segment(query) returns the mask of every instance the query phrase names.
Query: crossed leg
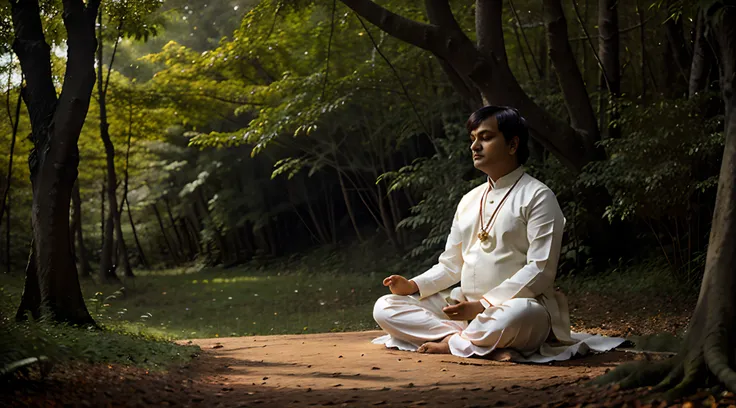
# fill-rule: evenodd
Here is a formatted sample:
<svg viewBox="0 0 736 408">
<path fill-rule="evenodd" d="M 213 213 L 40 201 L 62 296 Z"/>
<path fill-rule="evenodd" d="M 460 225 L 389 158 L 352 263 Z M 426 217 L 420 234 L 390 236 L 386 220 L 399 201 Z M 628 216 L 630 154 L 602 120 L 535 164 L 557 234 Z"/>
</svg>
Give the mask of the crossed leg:
<svg viewBox="0 0 736 408">
<path fill-rule="evenodd" d="M 421 300 L 416 296 L 387 295 L 380 298 L 374 306 L 374 318 L 381 328 L 387 332 L 393 340 L 407 348 L 426 353 L 450 353 L 458 356 L 485 355 L 498 348 L 512 348 L 522 351 L 534 351 L 544 342 L 550 331 L 549 315 L 544 307 L 534 299 L 512 299 L 498 306 L 490 307 L 469 322 L 449 320 L 441 309 L 448 304 L 441 295 L 437 294 Z"/>
</svg>

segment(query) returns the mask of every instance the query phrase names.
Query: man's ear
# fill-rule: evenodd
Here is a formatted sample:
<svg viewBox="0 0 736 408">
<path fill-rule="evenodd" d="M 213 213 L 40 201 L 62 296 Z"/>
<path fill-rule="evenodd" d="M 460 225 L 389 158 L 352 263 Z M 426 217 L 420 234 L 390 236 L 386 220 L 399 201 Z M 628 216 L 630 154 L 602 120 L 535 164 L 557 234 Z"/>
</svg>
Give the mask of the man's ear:
<svg viewBox="0 0 736 408">
<path fill-rule="evenodd" d="M 509 145 L 510 145 L 510 149 L 509 153 L 513 155 L 514 154 L 518 151 L 520 140 L 518 136 L 515 136 L 510 140 Z"/>
</svg>

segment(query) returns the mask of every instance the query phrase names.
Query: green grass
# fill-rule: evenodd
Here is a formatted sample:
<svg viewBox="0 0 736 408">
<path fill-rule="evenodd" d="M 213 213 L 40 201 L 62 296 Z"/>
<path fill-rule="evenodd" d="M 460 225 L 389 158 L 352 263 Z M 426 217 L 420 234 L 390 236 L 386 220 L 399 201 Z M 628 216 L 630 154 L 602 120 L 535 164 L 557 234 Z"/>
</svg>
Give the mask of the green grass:
<svg viewBox="0 0 736 408">
<path fill-rule="evenodd" d="M 697 298 L 700 279 L 691 279 L 690 283 L 675 278 L 664 260 L 655 258 L 650 260 L 637 263 L 632 263 L 613 268 L 609 271 L 595 274 L 574 275 L 558 276 L 556 283 L 565 293 L 571 294 L 583 292 L 610 294 L 628 293 L 637 296 L 654 297 L 665 294 L 686 299 Z"/>
<path fill-rule="evenodd" d="M 123 328 L 127 331 L 162 335 L 177 339 L 232 336 L 307 333 L 362 330 L 377 328 L 371 316 L 373 301 L 385 291 L 377 274 L 340 273 L 335 272 L 319 273 L 276 271 L 270 268 L 248 266 L 229 269 L 209 268 L 196 272 L 177 270 L 139 272 L 138 277 L 125 283 L 124 294 L 112 294 L 121 288 L 114 286 L 103 286 L 84 283 L 84 291 L 90 299 L 96 291 L 98 301 L 90 303 L 90 311 L 97 321 L 107 326 Z M 115 298 L 105 300 L 111 293 Z"/>
<path fill-rule="evenodd" d="M 380 284 L 385 276 L 396 273 L 411 277 L 425 269 L 414 261 L 402 259 L 388 251 L 367 244 L 338 249 L 321 248 L 305 254 L 277 260 L 257 261 L 231 269 L 186 267 L 156 271 L 136 271 L 137 277 L 125 281 L 120 285 L 101 285 L 89 280 L 81 281 L 89 312 L 105 330 L 91 331 L 46 323 L 14 324 L 6 317 L 0 326 L 11 333 L 10 337 L 0 334 L 0 346 L 4 340 L 19 344 L 15 357 L 44 353 L 64 359 L 80 359 L 92 362 L 112 362 L 157 367 L 173 362 L 185 362 L 196 350 L 175 345 L 170 340 L 177 339 L 368 330 L 378 328 L 372 317 L 372 306 L 377 298 L 389 291 Z M 605 293 L 628 293 L 639 297 L 667 293 L 697 294 L 696 290 L 687 288 L 668 277 L 666 268 L 659 262 L 648 262 L 614 269 L 607 273 L 583 276 L 561 276 L 556 283 L 568 294 L 584 292 Z M 16 276 L 0 275 L 0 316 L 12 316 L 20 298 L 23 280 L 20 274 Z"/>
<path fill-rule="evenodd" d="M 89 312 L 104 330 L 94 331 L 43 322 L 16 324 L 11 319 L 20 300 L 23 282 L 22 274 L 0 276 L 0 346 L 7 345 L 5 353 L 0 352 L 0 365 L 29 356 L 45 355 L 57 360 L 77 360 L 138 365 L 148 368 L 164 367 L 168 364 L 187 361 L 197 348 L 184 348 L 171 342 L 176 339 L 365 330 L 378 328 L 372 318 L 372 306 L 376 299 L 388 291 L 380 283 L 387 274 L 402 273 L 410 277 L 423 269 L 395 256 L 391 251 L 366 244 L 339 249 L 321 248 L 306 254 L 272 261 L 257 261 L 232 269 L 187 267 L 155 271 L 136 271 L 137 277 L 125 281 L 120 285 L 102 285 L 90 280 L 82 280 L 82 288 Z"/>
</svg>

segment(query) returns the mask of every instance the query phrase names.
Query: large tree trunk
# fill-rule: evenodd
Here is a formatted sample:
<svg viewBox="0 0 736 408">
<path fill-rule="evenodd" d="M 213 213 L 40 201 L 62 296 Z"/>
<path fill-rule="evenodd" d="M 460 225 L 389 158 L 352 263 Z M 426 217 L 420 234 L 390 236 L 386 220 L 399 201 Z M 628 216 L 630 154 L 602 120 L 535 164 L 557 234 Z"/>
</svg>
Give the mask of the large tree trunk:
<svg viewBox="0 0 736 408">
<path fill-rule="evenodd" d="M 680 352 L 676 357 L 659 363 L 640 366 L 623 366 L 598 379 L 599 383 L 618 382 L 625 388 L 655 385 L 655 391 L 667 391 L 670 399 L 691 393 L 706 384 L 721 383 L 732 392 L 736 392 L 736 372 L 733 367 L 734 343 L 736 332 L 736 276 L 733 269 L 736 262 L 736 168 L 736 82 L 736 7 L 725 7 L 724 14 L 712 25 L 719 45 L 721 81 L 725 106 L 725 145 L 707 254 L 705 272 L 696 308 Z"/>
<path fill-rule="evenodd" d="M 429 51 L 452 66 L 457 74 L 470 80 L 481 93 L 485 103 L 514 106 L 521 111 L 529 123 L 531 136 L 536 138 L 565 165 L 575 171 L 580 171 L 584 165 L 596 158 L 590 157 L 584 146 L 591 144 L 583 139 L 590 137 L 583 132 L 579 132 L 559 118 L 554 117 L 539 106 L 524 92 L 508 66 L 503 38 L 502 0 L 478 0 L 476 4 L 476 26 L 477 46 L 467 37 L 454 19 L 447 0 L 427 0 L 425 4 L 431 24 L 425 24 L 399 16 L 369 0 L 340 0 L 346 5 L 392 36 Z"/>
<path fill-rule="evenodd" d="M 610 124 L 618 120 L 619 114 L 616 105 L 616 100 L 620 95 L 621 78 L 620 69 L 619 35 L 618 0 L 599 0 L 598 20 L 599 38 L 599 56 L 602 66 L 602 72 L 600 78 L 600 88 L 603 95 L 603 90 L 607 90 L 607 98 L 603 99 L 607 103 L 599 114 L 603 119 L 610 110 L 610 115 L 605 133 L 608 138 L 620 138 L 620 126 Z"/>
<path fill-rule="evenodd" d="M 583 140 L 587 142 L 585 147 L 590 157 L 598 157 L 602 156 L 594 144 L 601 139 L 595 114 L 589 98 L 583 77 L 578 67 L 568 39 L 568 28 L 562 5 L 560 0 L 544 0 L 545 20 L 549 45 L 549 52 L 564 96 L 568 113 L 573 127 L 586 132 L 588 137 Z"/>
<path fill-rule="evenodd" d="M 26 284 L 17 316 L 22 317 L 29 310 L 33 316 L 46 315 L 57 321 L 79 324 L 95 324 L 85 306 L 71 249 L 69 229 L 69 213 L 72 189 L 77 176 L 78 156 L 77 142 L 86 117 L 95 80 L 94 65 L 94 51 L 97 44 L 93 28 L 100 0 L 89 0 L 86 4 L 79 0 L 63 0 L 63 18 L 68 37 L 68 60 L 61 93 L 57 99 L 52 77 L 50 49 L 44 38 L 38 1 L 10 1 L 15 37 L 13 49 L 19 58 L 26 81 L 23 96 L 30 115 L 34 148 L 29 158 L 33 196 L 32 219 L 34 242 L 31 256 L 26 273 Z"/>
<path fill-rule="evenodd" d="M 72 224 L 74 227 L 72 234 L 76 236 L 77 244 L 75 247 L 76 251 L 77 264 L 79 269 L 79 276 L 85 278 L 91 277 L 91 267 L 89 263 L 87 250 L 84 241 L 81 214 L 81 200 L 78 180 L 74 185 L 72 194 L 73 212 L 73 219 Z M 74 240 L 72 237 L 72 243 Z"/>
</svg>

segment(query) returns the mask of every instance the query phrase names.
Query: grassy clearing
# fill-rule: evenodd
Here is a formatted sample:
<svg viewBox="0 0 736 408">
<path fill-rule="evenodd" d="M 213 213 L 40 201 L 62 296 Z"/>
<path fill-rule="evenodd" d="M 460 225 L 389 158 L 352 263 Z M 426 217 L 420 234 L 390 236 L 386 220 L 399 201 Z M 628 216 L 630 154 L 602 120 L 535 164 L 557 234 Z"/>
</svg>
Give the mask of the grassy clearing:
<svg viewBox="0 0 736 408">
<path fill-rule="evenodd" d="M 190 338 L 364 330 L 376 327 L 371 316 L 372 304 L 382 290 L 378 276 L 331 272 L 319 274 L 274 271 L 269 268 L 247 266 L 229 269 L 209 268 L 195 272 L 184 270 L 140 273 L 137 279 L 125 283 L 124 295 L 117 294 L 114 299 L 105 300 L 106 296 L 119 288 L 85 284 L 85 292 L 97 291 L 97 300 L 90 309 L 97 321 L 109 326 L 123 328 L 129 332 L 153 333 L 176 339 Z"/>
<path fill-rule="evenodd" d="M 170 341 L 176 339 L 367 330 L 378 328 L 372 318 L 372 305 L 379 296 L 389 292 L 380 284 L 383 277 L 395 273 L 413 277 L 427 267 L 372 246 L 356 246 L 339 249 L 322 248 L 304 255 L 269 261 L 257 261 L 231 269 L 190 267 L 155 271 L 136 271 L 137 278 L 128 280 L 119 285 L 99 285 L 90 280 L 81 282 L 89 310 L 104 331 L 89 331 L 44 323 L 16 324 L 5 318 L 0 328 L 10 334 L 0 335 L 0 343 L 16 344 L 14 357 L 43 353 L 63 359 L 79 359 L 92 362 L 107 362 L 159 367 L 171 362 L 184 362 L 198 350 L 179 347 Z M 649 262 L 615 269 L 607 273 L 588 276 L 561 276 L 556 283 L 571 297 L 577 293 L 626 294 L 633 296 L 655 297 L 659 294 L 695 296 L 697 291 L 676 282 L 659 262 Z M 0 316 L 12 316 L 20 299 L 22 276 L 0 276 Z"/>
<path fill-rule="evenodd" d="M 339 250 L 322 248 L 303 255 L 272 261 L 259 261 L 231 269 L 190 267 L 155 271 L 136 271 L 137 278 L 124 281 L 121 285 L 102 285 L 90 280 L 82 281 L 82 289 L 90 312 L 104 330 L 94 331 L 42 322 L 15 324 L 11 319 L 20 300 L 23 282 L 23 275 L 0 275 L 0 343 L 6 351 L 0 354 L 0 365 L 29 356 L 46 355 L 57 361 L 73 359 L 96 363 L 131 364 L 148 368 L 164 367 L 168 364 L 187 361 L 198 348 L 177 346 L 170 340 L 191 338 L 365 330 L 377 328 L 372 318 L 372 305 L 376 298 L 387 292 L 380 282 L 386 274 L 399 273 L 410 275 L 416 274 L 418 268 L 386 251 L 368 246 L 356 246 Z"/>
</svg>

